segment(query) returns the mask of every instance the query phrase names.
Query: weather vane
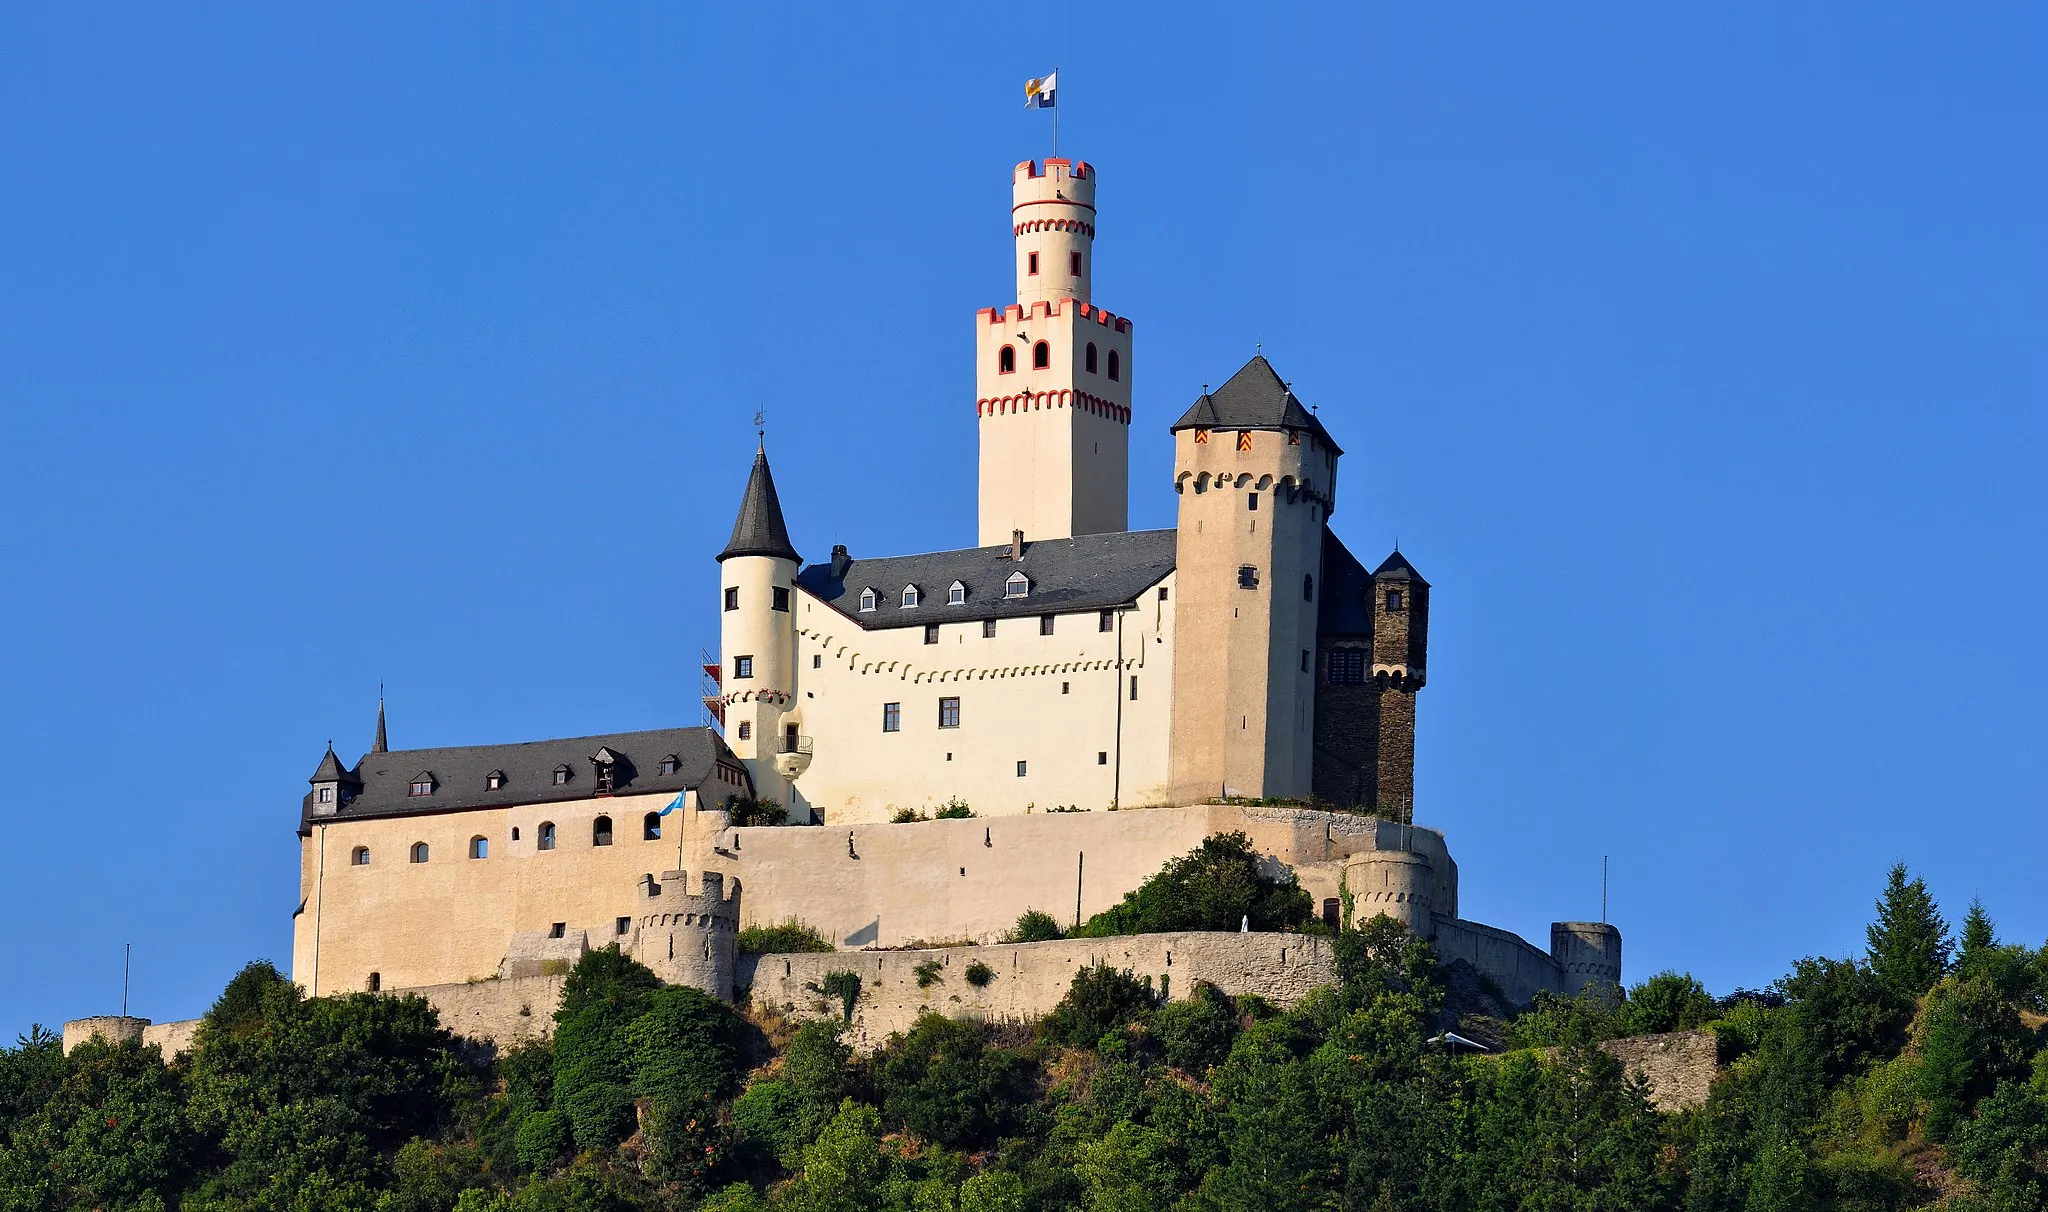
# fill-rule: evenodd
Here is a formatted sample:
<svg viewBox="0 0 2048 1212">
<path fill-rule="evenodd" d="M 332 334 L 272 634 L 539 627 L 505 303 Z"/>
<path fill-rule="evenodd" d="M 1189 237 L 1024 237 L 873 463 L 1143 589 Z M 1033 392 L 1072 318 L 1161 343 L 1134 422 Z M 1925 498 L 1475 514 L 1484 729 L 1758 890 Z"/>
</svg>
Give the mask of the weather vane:
<svg viewBox="0 0 2048 1212">
<path fill-rule="evenodd" d="M 757 437 L 761 438 L 765 438 L 765 428 L 764 424 L 765 414 L 765 410 L 758 410 L 754 413 L 753 422 L 757 429 Z"/>
</svg>

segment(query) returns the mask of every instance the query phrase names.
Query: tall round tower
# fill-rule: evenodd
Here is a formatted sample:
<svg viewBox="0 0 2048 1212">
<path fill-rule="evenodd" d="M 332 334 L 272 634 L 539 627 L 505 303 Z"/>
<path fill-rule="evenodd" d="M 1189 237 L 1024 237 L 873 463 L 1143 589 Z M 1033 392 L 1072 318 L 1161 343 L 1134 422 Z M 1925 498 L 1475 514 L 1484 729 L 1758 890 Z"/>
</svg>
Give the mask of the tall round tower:
<svg viewBox="0 0 2048 1212">
<path fill-rule="evenodd" d="M 721 694 L 727 743 L 748 766 L 757 794 L 791 805 L 791 785 L 776 770 L 776 757 L 788 742 L 784 718 L 796 699 L 796 659 L 792 601 L 800 557 L 791 544 L 763 447 L 758 449 L 730 542 L 720 554 Z"/>
<path fill-rule="evenodd" d="M 1092 249 L 1096 216 L 1096 176 L 1088 163 L 1054 158 L 1043 162 L 1025 161 L 1016 166 L 1012 183 L 1018 301 L 1028 310 L 1033 302 L 1071 299 L 1081 303 L 1091 303 Z"/>
</svg>

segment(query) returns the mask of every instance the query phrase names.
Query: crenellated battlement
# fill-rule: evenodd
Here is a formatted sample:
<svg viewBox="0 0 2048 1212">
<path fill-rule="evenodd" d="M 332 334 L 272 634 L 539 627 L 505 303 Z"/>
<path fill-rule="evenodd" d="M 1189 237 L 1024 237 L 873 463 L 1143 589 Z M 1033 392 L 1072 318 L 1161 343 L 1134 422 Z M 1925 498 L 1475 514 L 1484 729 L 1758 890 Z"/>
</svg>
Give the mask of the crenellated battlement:
<svg viewBox="0 0 2048 1212">
<path fill-rule="evenodd" d="M 1049 158 L 1041 162 L 1034 159 L 1018 162 L 1013 171 L 1013 182 L 1020 185 L 1028 181 L 1069 179 L 1076 182 L 1087 182 L 1089 197 L 1092 201 L 1095 170 L 1087 161 L 1075 161 L 1065 158 Z"/>
<path fill-rule="evenodd" d="M 633 954 L 669 983 L 693 986 L 726 1001 L 732 1001 L 736 940 L 741 918 L 741 882 L 720 872 L 702 871 L 697 874 L 698 892 L 689 891 L 690 875 L 682 870 L 667 870 L 657 879 L 651 875 L 642 877 Z"/>
<path fill-rule="evenodd" d="M 1070 303 L 1076 304 L 1078 318 L 1123 333 L 1131 332 L 1132 322 L 1128 317 L 1120 316 L 1086 302 L 1069 299 L 1035 300 L 1028 304 L 1016 304 L 978 309 L 977 316 L 983 323 L 993 326 L 1057 317 L 1065 314 L 1064 305 Z"/>
</svg>

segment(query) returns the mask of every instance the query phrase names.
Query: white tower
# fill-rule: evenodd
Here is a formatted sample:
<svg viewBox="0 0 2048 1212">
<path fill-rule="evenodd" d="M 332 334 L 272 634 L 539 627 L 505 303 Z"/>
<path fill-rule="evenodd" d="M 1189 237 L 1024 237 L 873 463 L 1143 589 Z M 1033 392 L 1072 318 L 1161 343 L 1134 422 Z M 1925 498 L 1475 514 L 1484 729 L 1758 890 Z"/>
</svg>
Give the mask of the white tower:
<svg viewBox="0 0 2048 1212">
<path fill-rule="evenodd" d="M 748 766 L 757 793 L 791 807 L 791 784 L 777 772 L 776 756 L 783 750 L 796 694 L 795 638 L 792 605 L 800 557 L 791 544 L 764 450 L 758 449 L 731 538 L 719 556 L 721 589 L 721 680 L 726 742 Z"/>
<path fill-rule="evenodd" d="M 979 545 L 1008 545 L 1016 530 L 1032 541 L 1127 529 L 1128 436 L 1132 381 L 1131 322 L 1093 306 L 1091 296 L 1096 174 L 1088 163 L 1051 159 L 1019 163 L 1013 173 L 1013 212 L 1018 304 L 978 311 L 976 365 L 980 458 Z"/>
</svg>

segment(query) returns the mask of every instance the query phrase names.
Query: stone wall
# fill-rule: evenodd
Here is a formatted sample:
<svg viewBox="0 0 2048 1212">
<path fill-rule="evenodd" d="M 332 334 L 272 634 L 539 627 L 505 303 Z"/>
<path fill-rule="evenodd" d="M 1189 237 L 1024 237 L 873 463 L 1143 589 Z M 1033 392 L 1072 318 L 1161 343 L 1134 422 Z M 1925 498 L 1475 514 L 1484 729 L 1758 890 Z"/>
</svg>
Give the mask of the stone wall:
<svg viewBox="0 0 2048 1212">
<path fill-rule="evenodd" d="M 178 1055 L 193 1050 L 198 1030 L 202 1020 L 194 1019 L 152 1025 L 143 1031 L 142 1041 L 145 1046 L 157 1045 L 167 1061 Z"/>
<path fill-rule="evenodd" d="M 555 974 L 451 984 L 392 991 L 396 994 L 416 994 L 427 999 L 438 1012 L 442 1025 L 456 1034 L 474 1039 L 494 1041 L 502 1051 L 532 1040 L 551 1037 L 555 1012 L 566 977 Z"/>
<path fill-rule="evenodd" d="M 1563 992 L 1564 986 L 1562 972 L 1552 957 L 1511 932 L 1465 920 L 1438 916 L 1435 920 L 1435 943 L 1441 960 L 1463 959 L 1498 984 L 1509 1002 L 1517 1006 L 1525 1006 L 1538 991 Z"/>
<path fill-rule="evenodd" d="M 1651 1087 L 1651 1104 L 1661 1111 L 1680 1111 L 1704 1104 L 1718 1069 L 1717 1039 L 1712 1031 L 1688 1031 L 1607 1041 L 1600 1045 L 1601 1049 L 1618 1058 L 1629 1073 L 1641 1072 Z"/>
<path fill-rule="evenodd" d="M 1327 940 L 1310 936 L 1270 933 L 1173 933 L 1112 938 L 908 951 L 742 956 L 738 976 L 755 1005 L 801 1019 L 837 1015 L 842 1011 L 816 989 L 828 973 L 850 970 L 863 981 L 848 1039 L 857 1049 L 873 1049 L 892 1033 L 907 1030 L 925 1011 L 989 1021 L 1020 1021 L 1048 1014 L 1065 996 L 1075 972 L 1099 963 L 1146 978 L 1173 998 L 1184 998 L 1202 980 L 1232 994 L 1253 993 L 1282 1006 L 1294 1003 L 1314 988 L 1335 981 L 1334 955 Z M 977 961 L 992 970 L 991 980 L 979 987 L 969 982 L 966 969 Z M 937 981 L 921 989 L 915 969 L 928 962 L 940 964 Z"/>
</svg>

